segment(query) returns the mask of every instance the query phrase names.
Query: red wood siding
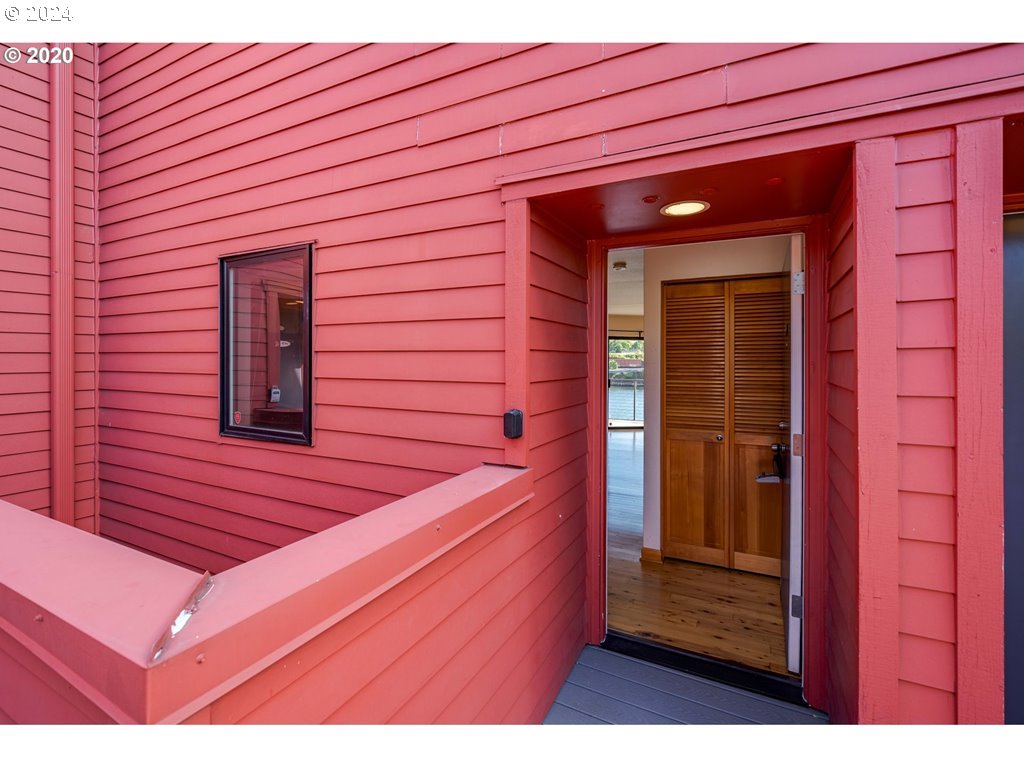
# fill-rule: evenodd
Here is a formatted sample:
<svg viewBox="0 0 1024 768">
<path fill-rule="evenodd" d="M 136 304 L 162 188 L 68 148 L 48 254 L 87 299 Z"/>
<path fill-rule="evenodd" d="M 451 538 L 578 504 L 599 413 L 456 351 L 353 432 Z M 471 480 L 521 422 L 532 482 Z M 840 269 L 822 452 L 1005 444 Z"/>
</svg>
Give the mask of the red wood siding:
<svg viewBox="0 0 1024 768">
<path fill-rule="evenodd" d="M 998 323 L 988 326 L 979 306 L 989 294 L 978 287 L 972 307 L 957 292 L 974 288 L 959 272 L 967 269 L 991 291 L 995 247 L 978 246 L 998 232 L 999 216 L 974 213 L 975 237 L 958 241 L 957 211 L 971 209 L 957 197 L 990 194 L 982 182 L 954 185 L 958 134 L 971 136 L 968 147 L 983 163 L 998 166 L 998 155 L 988 154 L 998 133 L 980 123 L 865 142 L 857 148 L 853 206 L 844 188 L 832 213 L 828 284 L 829 418 L 829 551 L 827 639 L 833 720 L 927 723 L 997 722 L 1001 719 L 1001 573 L 985 564 L 998 557 L 996 537 L 1001 482 L 974 479 L 969 498 L 958 492 L 958 476 L 985 476 L 992 470 L 958 447 L 964 419 L 972 435 L 998 419 L 971 406 L 988 398 L 959 398 L 958 387 L 985 375 L 997 364 L 960 369 L 960 359 L 971 352 L 957 346 L 958 326 L 998 335 Z M 957 557 L 963 530 L 986 539 L 984 556 Z M 968 610 L 985 629 L 964 626 L 957 616 Z M 966 676 L 964 653 L 978 659 Z M 960 583 L 972 583 L 972 593 L 958 595 Z M 968 261 L 968 248 L 981 252 Z M 894 352 L 895 377 L 889 372 Z"/>
<path fill-rule="evenodd" d="M 575 543 L 583 538 L 583 517 L 562 518 L 550 513 L 550 491 L 533 483 L 534 472 L 485 466 L 370 513 L 346 527 L 329 531 L 218 576 L 203 615 L 195 614 L 195 634 L 167 646 L 167 659 L 154 669 L 154 719 L 211 723 L 386 722 L 404 723 L 537 721 L 542 717 L 578 650 L 559 641 L 568 628 L 578 623 L 583 590 L 583 559 Z M 254 633 L 261 637 L 238 654 L 226 651 Z M 192 662 L 198 652 L 210 663 L 204 671 Z"/>
<path fill-rule="evenodd" d="M 428 51 L 437 46 L 142 46 L 113 52 L 101 65 L 102 275 L 101 279 L 103 534 L 193 566 L 217 572 L 488 461 L 503 461 L 503 226 L 493 183 L 497 129 L 454 147 L 417 148 L 417 118 L 403 89 L 500 56 L 500 45 Z M 217 437 L 217 259 L 221 254 L 314 239 L 314 447 L 301 449 Z M 390 122 L 376 112 L 390 101 L 404 114 Z"/>
<path fill-rule="evenodd" d="M 4 535 L 0 539 L 0 720 L 21 723 L 102 723 L 143 721 L 148 692 L 144 683 L 145 669 L 153 653 L 153 645 L 179 613 L 203 578 L 199 575 L 0 501 L 0 517 Z"/>
<path fill-rule="evenodd" d="M 540 514 L 579 526 L 580 535 L 564 546 L 558 591 L 563 624 L 546 630 L 532 656 L 546 660 L 533 681 L 537 695 L 518 703 L 515 716 L 528 723 L 542 719 L 583 644 L 585 627 L 584 592 L 573 593 L 566 581 L 578 566 L 581 576 L 585 572 L 588 447 L 587 371 L 588 367 L 588 267 L 586 242 L 534 209 L 529 224 L 530 261 L 527 303 L 529 355 L 529 400 L 528 465 L 536 470 L 538 497 L 533 503 L 543 507 Z"/>
<path fill-rule="evenodd" d="M 583 512 L 562 517 L 554 513 L 552 495 L 564 484 L 550 479 L 536 486 L 537 496 L 450 551 L 366 606 L 215 701 L 194 717 L 213 723 L 403 723 L 536 722 L 542 718 L 579 651 L 584 583 Z M 576 644 L 565 643 L 565 636 L 576 637 Z"/>
<path fill-rule="evenodd" d="M 51 135 L 51 69 L 24 64 L 4 66 L 0 78 L 3 121 L 0 172 L 4 194 L 0 209 L 0 345 L 0 468 L 0 498 L 46 515 L 59 516 L 51 507 L 51 362 L 51 170 L 54 148 Z M 62 511 L 62 518 L 92 532 L 96 526 L 95 489 L 95 305 L 94 72 L 94 45 L 74 43 L 73 86 L 73 115 L 68 116 L 73 157 L 73 221 L 61 222 L 71 232 L 74 243 L 73 307 L 68 307 L 73 335 L 66 349 L 73 372 L 73 403 L 67 412 L 67 430 L 73 430 L 71 510 Z"/>
<path fill-rule="evenodd" d="M 834 109 L 918 92 L 923 78 L 949 85 L 997 75 L 1010 58 L 997 47 L 943 44 L 899 46 L 595 45 L 112 45 L 100 53 L 101 298 L 101 466 L 104 534 L 194 566 L 218 570 L 456 474 L 482 461 L 502 461 L 508 448 L 501 435 L 508 333 L 502 312 L 504 237 L 496 176 L 655 145 L 666 140 L 791 118 L 808 107 Z M 219 255 L 315 239 L 315 445 L 311 450 L 219 439 L 216 433 L 216 260 Z M 282 522 L 266 511 L 283 498 L 310 512 Z M 128 497 L 140 493 L 163 497 L 159 513 Z M 574 418 L 573 413 L 537 414 L 538 426 Z M 552 350 L 534 350 L 528 360 L 544 366 Z M 531 317 L 534 327 L 566 321 Z M 550 378 L 541 389 L 553 393 L 560 385 Z M 570 357 L 565 357 L 561 375 L 572 375 Z"/>
<path fill-rule="evenodd" d="M 534 513 L 571 520 L 586 500 L 586 270 L 577 238 L 539 216 L 523 196 L 555 191 L 573 167 L 597 169 L 572 181 L 578 186 L 667 172 L 661 154 L 695 147 L 681 167 L 729 161 L 764 146 L 735 139 L 773 134 L 775 152 L 887 134 L 854 119 L 890 112 L 906 123 L 939 118 L 906 107 L 955 99 L 1021 88 L 1021 47 L 947 44 L 883 45 L 114 45 L 100 49 L 100 372 L 102 533 L 194 568 L 222 571 L 489 461 L 531 465 L 553 501 Z M 858 610 L 894 585 L 881 571 L 863 591 L 862 540 L 886 543 L 890 526 L 899 558 L 898 625 L 883 643 L 902 680 L 897 707 L 903 719 L 934 719 L 950 701 L 945 671 L 923 680 L 909 658 L 922 652 L 943 671 L 949 642 L 906 623 L 947 611 L 928 601 L 956 592 L 954 545 L 903 525 L 916 501 L 953 497 L 960 458 L 943 440 L 941 375 L 953 349 L 941 346 L 948 297 L 903 295 L 904 275 L 915 262 L 930 274 L 956 228 L 946 218 L 941 153 L 925 157 L 932 133 L 899 137 L 888 215 L 896 221 L 897 291 L 893 342 L 898 388 L 885 403 L 858 402 L 857 340 L 871 320 L 857 314 L 857 240 L 851 184 L 835 199 L 828 263 L 828 592 L 826 603 L 830 699 L 835 720 L 856 720 L 881 688 L 863 688 L 861 635 L 892 623 L 891 601 L 862 626 Z M 314 446 L 309 449 L 217 437 L 217 260 L 220 255 L 315 240 Z M 874 443 L 858 427 L 858 410 L 880 406 L 896 421 L 899 518 L 868 529 L 861 515 L 860 483 L 892 468 L 877 458 L 863 476 L 858 450 Z M 540 643 L 554 658 L 579 644 L 574 619 Z M 512 406 L 526 410 L 526 435 L 519 442 L 502 438 L 501 413 Z M 535 709 L 559 662 L 553 661 L 523 688 Z M 19 95 L 3 107 L 31 114 L 36 103 Z M 17 151 L 10 161 L 31 176 L 32 153 Z M 918 515 L 941 528 L 945 512 L 925 506 Z M 574 539 L 563 545 L 567 562 L 582 545 Z M 13 362 L 39 352 L 14 351 Z"/>
<path fill-rule="evenodd" d="M 898 391 L 899 445 L 899 574 L 900 616 L 899 717 L 904 722 L 956 723 L 955 598 L 955 358 L 956 334 L 953 217 L 953 130 L 943 130 L 897 137 L 896 213 L 900 234 L 897 246 L 897 301 L 898 325 L 897 356 L 901 374 Z"/>
<path fill-rule="evenodd" d="M 49 230 L 50 226 L 49 183 L 50 137 L 49 108 L 49 68 L 24 66 L 4 66 L 0 72 L 0 90 L 4 130 L 0 156 L 4 191 L 0 220 L 0 339 L 0 448 L 0 499 L 48 515 L 50 511 L 49 352 Z"/>
<path fill-rule="evenodd" d="M 74 351 L 75 355 L 74 412 L 74 497 L 76 526 L 95 533 L 99 530 L 97 461 L 98 443 L 97 421 L 98 379 L 97 294 L 98 280 L 96 196 L 97 192 L 96 154 L 97 110 L 97 45 L 76 43 L 74 47 L 74 210 L 75 270 Z"/>
<path fill-rule="evenodd" d="M 826 376 L 827 406 L 826 435 L 828 451 L 826 466 L 826 533 L 827 559 L 825 630 L 829 713 L 833 722 L 855 722 L 857 711 L 859 656 L 857 625 L 858 586 L 858 439 L 856 373 L 856 237 L 852 180 L 848 176 L 838 191 L 830 216 L 825 283 L 827 288 Z"/>
<path fill-rule="evenodd" d="M 486 466 L 414 494 L 340 528 L 329 530 L 211 579 L 0 502 L 5 537 L 0 540 L 0 722 L 536 722 L 542 718 L 580 648 L 563 640 L 567 634 L 578 637 L 582 626 L 584 515 L 556 515 L 563 483 L 557 470 L 542 484 L 534 484 L 535 471 Z M 82 575 L 69 586 L 61 569 L 34 570 L 40 550 Z M 184 606 L 189 612 L 185 632 L 167 631 Z"/>
<path fill-rule="evenodd" d="M 858 529 L 857 626 L 858 640 L 858 723 L 883 723 L 897 720 L 898 630 L 898 458 L 897 395 L 898 363 L 896 353 L 898 334 L 895 249 L 899 228 L 895 213 L 895 142 L 890 136 L 858 142 L 854 147 L 854 195 L 856 243 L 856 329 L 858 469 L 857 509 Z"/>
<path fill-rule="evenodd" d="M 1004 153 L 1012 153 L 1012 146 L 1005 146 L 1003 118 L 957 124 L 954 174 L 957 293 L 957 400 L 956 487 L 957 491 L 956 592 L 957 645 L 956 649 L 957 721 L 963 723 L 1002 723 L 1005 719 L 1005 603 L 1004 558 L 992 555 L 1004 549 L 1004 467 L 1003 314 L 989 309 L 1005 301 L 1003 286 Z"/>
</svg>

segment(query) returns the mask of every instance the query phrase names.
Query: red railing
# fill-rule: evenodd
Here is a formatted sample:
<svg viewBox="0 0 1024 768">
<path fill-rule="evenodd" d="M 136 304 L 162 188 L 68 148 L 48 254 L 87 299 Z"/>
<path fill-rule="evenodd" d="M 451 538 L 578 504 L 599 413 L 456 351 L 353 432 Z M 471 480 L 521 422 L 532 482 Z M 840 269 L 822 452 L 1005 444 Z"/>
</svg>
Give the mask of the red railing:
<svg viewBox="0 0 1024 768">
<path fill-rule="evenodd" d="M 232 722 L 245 719 L 299 722 L 323 721 L 357 692 L 368 702 L 355 719 L 372 723 L 416 692 L 387 687 L 386 707 L 367 682 L 352 691 L 343 685 L 372 669 L 385 670 L 409 648 L 386 618 L 394 614 L 409 623 L 411 597 L 432 591 L 437 612 L 458 612 L 461 598 L 449 594 L 484 570 L 451 553 L 465 543 L 473 549 L 513 545 L 496 524 L 533 497 L 532 471 L 494 466 L 481 467 L 214 576 L 193 572 L 0 501 L 0 722 Z M 319 698 L 290 700 L 283 690 L 317 689 Z M 447 700 L 438 699 L 438 712 L 420 709 L 419 720 L 438 719 Z M 415 604 L 419 614 L 433 610 L 427 600 Z"/>
</svg>

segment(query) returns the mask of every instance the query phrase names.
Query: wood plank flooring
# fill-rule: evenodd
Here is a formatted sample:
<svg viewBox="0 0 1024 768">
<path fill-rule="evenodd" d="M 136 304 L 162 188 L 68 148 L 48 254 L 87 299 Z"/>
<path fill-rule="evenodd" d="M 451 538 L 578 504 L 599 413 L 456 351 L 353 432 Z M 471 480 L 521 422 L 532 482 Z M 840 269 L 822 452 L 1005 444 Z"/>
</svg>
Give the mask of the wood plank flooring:
<svg viewBox="0 0 1024 768">
<path fill-rule="evenodd" d="M 779 674 L 787 674 L 778 578 L 668 559 L 662 564 L 639 562 L 642 535 L 642 482 L 643 430 L 608 430 L 608 627 L 660 643 Z"/>
<path fill-rule="evenodd" d="M 583 650 L 545 719 L 545 724 L 825 724 L 829 720 L 823 713 L 645 662 L 588 645 Z"/>
</svg>

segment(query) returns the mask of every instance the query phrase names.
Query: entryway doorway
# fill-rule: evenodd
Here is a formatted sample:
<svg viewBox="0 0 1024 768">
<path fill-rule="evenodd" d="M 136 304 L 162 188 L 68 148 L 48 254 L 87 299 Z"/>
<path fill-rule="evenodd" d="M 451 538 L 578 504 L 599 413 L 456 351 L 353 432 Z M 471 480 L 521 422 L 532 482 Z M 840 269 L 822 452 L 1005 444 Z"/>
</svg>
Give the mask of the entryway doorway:
<svg viewBox="0 0 1024 768">
<path fill-rule="evenodd" d="M 643 424 L 617 429 L 611 411 L 613 386 L 609 383 L 607 450 L 607 628 L 611 637 L 640 640 L 658 651 L 674 651 L 799 684 L 802 659 L 801 615 L 803 528 L 803 236 L 783 235 L 608 251 L 608 329 L 610 340 L 628 328 L 643 339 Z"/>
</svg>

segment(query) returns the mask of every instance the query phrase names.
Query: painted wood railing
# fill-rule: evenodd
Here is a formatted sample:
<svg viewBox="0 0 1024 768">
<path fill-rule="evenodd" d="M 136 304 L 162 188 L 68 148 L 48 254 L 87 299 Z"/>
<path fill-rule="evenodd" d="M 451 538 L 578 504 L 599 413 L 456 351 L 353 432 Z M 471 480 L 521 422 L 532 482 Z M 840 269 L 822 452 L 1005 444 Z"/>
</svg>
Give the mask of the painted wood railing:
<svg viewBox="0 0 1024 768">
<path fill-rule="evenodd" d="M 497 576 L 469 561 L 494 558 L 493 546 L 504 541 L 507 549 L 519 537 L 506 534 L 524 526 L 503 521 L 533 497 L 533 471 L 485 465 L 212 577 L 193 572 L 0 501 L 0 722 L 293 722 L 470 719 L 442 712 L 450 698 L 418 695 L 419 705 L 402 715 L 398 711 L 431 684 L 430 675 L 406 688 L 387 677 L 397 658 L 409 654 L 410 636 L 419 644 L 435 642 L 411 629 L 434 622 L 445 637 L 444 617 L 454 616 L 472 595 Z M 358 708 L 340 715 L 352 698 L 362 697 Z M 521 545 L 533 552 L 535 542 L 526 539 Z M 450 641 L 462 643 L 456 631 Z"/>
</svg>

